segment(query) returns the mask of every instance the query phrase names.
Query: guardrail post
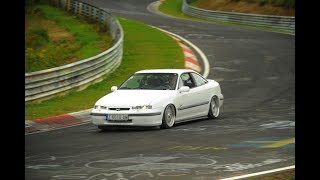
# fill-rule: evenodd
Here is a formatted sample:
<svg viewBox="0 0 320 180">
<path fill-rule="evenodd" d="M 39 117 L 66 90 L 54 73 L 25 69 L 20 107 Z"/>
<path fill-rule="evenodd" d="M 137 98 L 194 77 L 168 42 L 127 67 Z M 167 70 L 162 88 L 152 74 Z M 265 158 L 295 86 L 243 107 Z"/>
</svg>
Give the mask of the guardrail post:
<svg viewBox="0 0 320 180">
<path fill-rule="evenodd" d="M 67 11 L 69 12 L 71 9 L 72 5 L 71 0 L 67 0 L 66 5 L 67 3 Z"/>
<path fill-rule="evenodd" d="M 82 16 L 82 12 L 83 6 L 82 8 L 83 4 L 80 2 L 78 2 L 78 9 L 79 7 L 78 11 L 78 15 Z"/>
</svg>

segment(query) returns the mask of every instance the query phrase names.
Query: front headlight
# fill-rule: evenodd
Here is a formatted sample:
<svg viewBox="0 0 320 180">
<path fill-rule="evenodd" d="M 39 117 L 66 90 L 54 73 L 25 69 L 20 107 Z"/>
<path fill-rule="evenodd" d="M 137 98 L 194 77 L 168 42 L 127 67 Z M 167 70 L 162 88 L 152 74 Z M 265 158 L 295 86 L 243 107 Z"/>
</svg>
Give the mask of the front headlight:
<svg viewBox="0 0 320 180">
<path fill-rule="evenodd" d="M 102 106 L 96 105 L 95 104 L 94 109 L 107 109 L 107 107 L 106 106 Z"/>
<path fill-rule="evenodd" d="M 136 110 L 143 109 L 141 110 L 148 109 L 152 109 L 152 106 L 150 105 L 145 105 L 143 106 L 133 106 L 132 109 L 138 109 Z"/>
</svg>

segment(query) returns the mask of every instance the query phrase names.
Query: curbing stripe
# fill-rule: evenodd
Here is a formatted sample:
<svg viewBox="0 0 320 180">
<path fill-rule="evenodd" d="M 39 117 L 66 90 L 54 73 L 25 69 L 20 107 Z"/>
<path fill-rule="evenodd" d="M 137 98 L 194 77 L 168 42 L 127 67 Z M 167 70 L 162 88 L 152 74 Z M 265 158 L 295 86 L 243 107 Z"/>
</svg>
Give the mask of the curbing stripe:
<svg viewBox="0 0 320 180">
<path fill-rule="evenodd" d="M 183 48 L 182 46 L 183 51 L 186 52 L 187 52 L 191 54 L 195 54 L 194 53 L 190 48 Z M 180 45 L 180 44 L 179 43 L 179 45 Z"/>
<path fill-rule="evenodd" d="M 199 72 L 202 70 L 199 68 L 200 67 L 190 62 L 186 61 L 185 63 L 186 69 L 189 69 Z"/>
<path fill-rule="evenodd" d="M 196 59 L 187 57 L 186 56 L 185 60 L 190 63 L 194 64 L 195 66 L 199 66 L 199 70 L 200 69 L 200 65 L 198 61 Z"/>
<path fill-rule="evenodd" d="M 37 134 L 38 133 L 47 132 L 57 130 L 68 128 L 76 126 L 78 126 L 90 123 L 90 120 L 85 120 L 87 121 L 82 121 L 82 122 L 77 124 L 65 126 L 63 127 L 53 129 L 55 128 L 53 128 L 49 129 L 51 128 L 44 129 L 44 128 L 39 130 L 38 128 L 36 131 L 30 132 L 29 133 L 25 132 L 25 135 Z"/>
<path fill-rule="evenodd" d="M 176 37 L 180 39 L 180 41 L 182 41 L 186 44 L 187 44 L 195 50 L 200 56 L 200 57 L 204 64 L 204 68 L 203 77 L 207 78 L 209 74 L 210 70 L 210 65 L 208 60 L 204 53 L 196 46 L 189 41 L 182 37 L 178 35 L 168 31 L 162 29 L 154 26 L 150 26 L 152 27 L 160 30 L 166 33 Z M 187 67 L 186 69 L 188 69 Z"/>
<path fill-rule="evenodd" d="M 193 54 L 188 53 L 190 52 L 184 52 L 185 57 L 191 57 L 195 58 L 197 57 Z"/>
<path fill-rule="evenodd" d="M 197 59 L 197 58 L 194 52 L 188 47 L 179 41 L 182 41 L 180 40 L 176 40 L 181 48 L 182 48 L 185 58 L 185 69 L 190 69 L 195 71 L 199 73 L 201 72 L 201 66 Z M 178 38 L 173 38 L 176 39 Z"/>
<path fill-rule="evenodd" d="M 84 124 L 89 122 L 90 121 L 87 117 L 91 109 L 86 109 L 88 110 L 84 110 L 67 114 L 59 115 L 46 118 L 43 118 L 25 122 L 25 135 L 32 134 L 60 129 L 75 126 Z"/>
<path fill-rule="evenodd" d="M 189 47 L 181 43 L 179 43 L 182 48 L 189 48 Z"/>
<path fill-rule="evenodd" d="M 80 122 L 80 120 L 68 114 L 62 114 L 64 115 L 60 115 L 47 118 L 37 119 L 33 121 L 33 122 L 41 124 L 50 125 L 58 125 L 66 123 L 69 123 Z"/>
</svg>

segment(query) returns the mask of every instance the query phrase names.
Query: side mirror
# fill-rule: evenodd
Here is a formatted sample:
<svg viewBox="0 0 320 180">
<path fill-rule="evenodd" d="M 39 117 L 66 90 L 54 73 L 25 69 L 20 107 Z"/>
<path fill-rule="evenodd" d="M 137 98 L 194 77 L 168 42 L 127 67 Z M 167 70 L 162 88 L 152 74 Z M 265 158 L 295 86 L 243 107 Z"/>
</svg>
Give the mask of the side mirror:
<svg viewBox="0 0 320 180">
<path fill-rule="evenodd" d="M 117 86 L 112 86 L 111 89 L 112 92 L 116 91 L 118 88 Z"/>
<path fill-rule="evenodd" d="M 182 92 L 189 92 L 190 90 L 191 89 L 187 86 L 182 86 L 179 90 L 180 94 Z"/>
</svg>

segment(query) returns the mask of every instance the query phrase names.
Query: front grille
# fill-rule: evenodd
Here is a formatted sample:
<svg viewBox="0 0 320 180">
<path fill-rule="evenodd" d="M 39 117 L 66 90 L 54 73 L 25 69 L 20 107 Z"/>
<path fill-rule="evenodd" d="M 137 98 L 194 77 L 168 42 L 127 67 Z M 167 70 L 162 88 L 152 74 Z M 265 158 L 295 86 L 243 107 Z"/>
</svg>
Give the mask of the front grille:
<svg viewBox="0 0 320 180">
<path fill-rule="evenodd" d="M 127 111 L 131 109 L 129 108 L 109 108 L 109 110 L 116 111 Z"/>
</svg>

